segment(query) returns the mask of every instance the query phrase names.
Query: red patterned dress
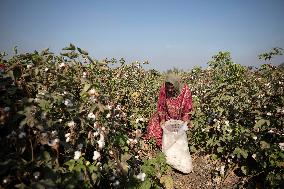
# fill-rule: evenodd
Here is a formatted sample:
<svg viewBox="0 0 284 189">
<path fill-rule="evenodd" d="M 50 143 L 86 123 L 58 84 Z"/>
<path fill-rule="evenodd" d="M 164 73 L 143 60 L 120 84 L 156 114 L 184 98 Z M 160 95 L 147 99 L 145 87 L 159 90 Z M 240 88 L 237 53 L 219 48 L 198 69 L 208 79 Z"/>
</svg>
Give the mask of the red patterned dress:
<svg viewBox="0 0 284 189">
<path fill-rule="evenodd" d="M 190 118 L 189 114 L 192 108 L 192 97 L 191 93 L 187 84 L 184 84 L 184 85 L 178 97 L 167 98 L 166 95 L 165 84 L 163 84 L 160 90 L 160 92 L 158 100 L 158 106 L 157 110 L 153 115 L 149 121 L 147 129 L 147 134 L 146 139 L 150 140 L 149 139 L 153 138 L 156 140 L 156 144 L 161 148 L 162 142 L 162 129 L 159 123 L 163 120 L 168 121 L 166 120 L 175 119 L 184 121 L 188 121 Z"/>
</svg>

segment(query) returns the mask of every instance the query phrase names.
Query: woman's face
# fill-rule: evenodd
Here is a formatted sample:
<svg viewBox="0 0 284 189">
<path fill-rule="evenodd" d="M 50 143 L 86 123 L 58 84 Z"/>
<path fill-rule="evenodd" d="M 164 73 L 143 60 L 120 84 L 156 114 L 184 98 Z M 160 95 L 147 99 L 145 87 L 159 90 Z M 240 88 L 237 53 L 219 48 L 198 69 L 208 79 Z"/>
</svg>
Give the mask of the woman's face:
<svg viewBox="0 0 284 189">
<path fill-rule="evenodd" d="M 165 85 L 166 87 L 166 92 L 168 96 L 174 96 L 175 92 L 174 85 L 172 83 L 168 82 L 167 81 Z"/>
</svg>

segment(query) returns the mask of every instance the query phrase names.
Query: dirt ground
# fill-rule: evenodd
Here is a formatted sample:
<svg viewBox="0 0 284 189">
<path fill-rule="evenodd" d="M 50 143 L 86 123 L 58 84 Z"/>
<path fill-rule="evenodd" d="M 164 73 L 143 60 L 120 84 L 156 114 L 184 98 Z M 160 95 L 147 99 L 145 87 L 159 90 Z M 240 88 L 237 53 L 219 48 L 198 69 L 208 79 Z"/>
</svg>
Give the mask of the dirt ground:
<svg viewBox="0 0 284 189">
<path fill-rule="evenodd" d="M 193 154 L 192 156 L 193 171 L 188 174 L 184 174 L 174 169 L 170 170 L 170 175 L 174 182 L 174 189 L 245 189 L 243 188 L 250 189 L 262 189 L 262 187 L 255 187 L 255 185 L 252 187 L 245 186 L 247 180 L 244 180 L 244 177 L 241 178 L 237 176 L 233 170 L 228 169 L 228 167 L 225 168 L 224 175 L 220 176 L 220 170 L 222 165 L 220 161 L 213 161 L 210 155 L 197 154 Z M 149 158 L 150 157 L 156 157 L 156 150 L 150 149 L 147 144 L 143 143 L 142 148 L 145 152 L 145 157 Z"/>
<path fill-rule="evenodd" d="M 219 162 L 215 161 L 212 161 L 210 157 L 208 155 L 206 156 L 194 155 L 192 156 L 193 164 L 193 172 L 186 174 L 177 171 L 173 171 L 171 175 L 174 181 L 174 188 L 177 189 L 211 189 L 226 188 L 230 189 L 237 188 L 242 188 L 243 183 L 240 179 L 240 178 L 235 175 L 234 172 L 231 171 L 225 179 L 221 177 L 217 174 L 218 172 L 218 168 L 221 166 Z"/>
</svg>

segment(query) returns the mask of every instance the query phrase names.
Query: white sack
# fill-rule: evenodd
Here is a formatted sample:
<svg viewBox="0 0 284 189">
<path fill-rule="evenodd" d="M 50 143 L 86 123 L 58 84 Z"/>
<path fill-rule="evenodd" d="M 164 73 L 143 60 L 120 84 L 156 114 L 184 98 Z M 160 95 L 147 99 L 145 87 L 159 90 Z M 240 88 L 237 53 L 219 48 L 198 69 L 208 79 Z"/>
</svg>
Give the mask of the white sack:
<svg viewBox="0 0 284 189">
<path fill-rule="evenodd" d="M 166 121 L 164 126 L 163 127 L 162 149 L 163 152 L 166 156 L 167 163 L 173 167 L 174 168 L 184 173 L 190 173 L 192 170 L 192 161 L 189 150 L 187 137 L 186 130 L 188 130 L 187 126 L 183 121 L 179 120 L 168 120 L 170 121 Z"/>
</svg>

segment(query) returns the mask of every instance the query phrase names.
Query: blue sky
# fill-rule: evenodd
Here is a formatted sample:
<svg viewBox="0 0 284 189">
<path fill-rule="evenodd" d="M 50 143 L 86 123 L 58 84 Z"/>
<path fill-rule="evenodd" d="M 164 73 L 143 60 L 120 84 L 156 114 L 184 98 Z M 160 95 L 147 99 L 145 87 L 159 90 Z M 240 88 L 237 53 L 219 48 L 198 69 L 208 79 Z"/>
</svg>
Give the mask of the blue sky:
<svg viewBox="0 0 284 189">
<path fill-rule="evenodd" d="M 284 0 L 278 0 L 189 0 L 185 1 L 179 0 L 112 0 L 83 0 L 79 1 L 67 0 L 0 0 L 0 51 L 5 51 L 11 54 L 13 48 L 16 44 L 20 52 L 27 52 L 48 47 L 53 51 L 57 53 L 71 42 L 77 46 L 87 50 L 93 57 L 100 60 L 106 58 L 125 58 L 127 62 L 148 60 L 151 64 L 147 67 L 163 71 L 175 67 L 186 70 L 196 66 L 206 67 L 212 56 L 221 51 L 230 51 L 234 61 L 243 65 L 259 66 L 263 61 L 258 60 L 257 55 L 270 50 L 274 47 L 284 47 Z M 284 56 L 279 56 L 273 60 L 273 64 L 278 64 L 284 62 Z"/>
</svg>

